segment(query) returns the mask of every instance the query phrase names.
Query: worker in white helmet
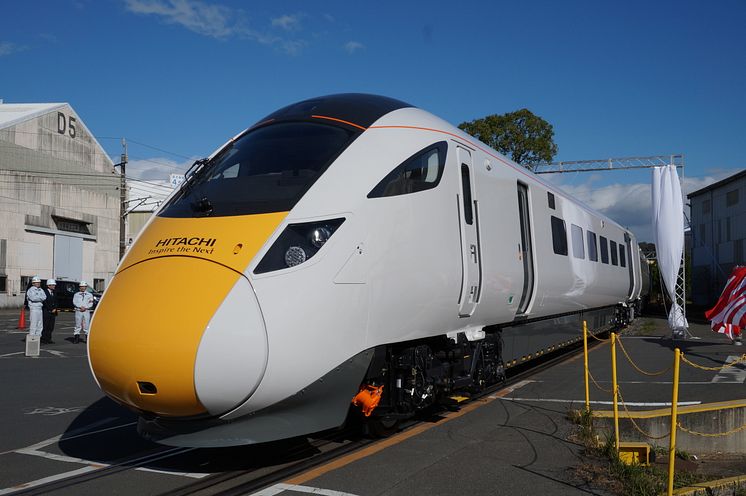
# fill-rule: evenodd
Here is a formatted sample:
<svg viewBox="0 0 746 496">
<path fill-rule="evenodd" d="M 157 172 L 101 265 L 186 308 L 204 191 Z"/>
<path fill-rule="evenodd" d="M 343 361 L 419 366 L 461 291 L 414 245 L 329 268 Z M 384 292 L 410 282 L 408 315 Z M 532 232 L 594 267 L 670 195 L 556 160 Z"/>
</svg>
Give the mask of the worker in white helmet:
<svg viewBox="0 0 746 496">
<path fill-rule="evenodd" d="M 27 289 L 26 293 L 26 297 L 30 311 L 30 321 L 29 336 L 41 336 L 43 327 L 43 310 L 42 312 L 43 303 L 46 299 L 46 294 L 41 288 L 41 279 L 37 276 L 32 277 L 32 286 Z"/>
<path fill-rule="evenodd" d="M 74 341 L 76 344 L 80 342 L 80 334 L 82 330 L 85 331 L 86 336 L 88 335 L 90 319 L 90 310 L 93 305 L 93 295 L 87 291 L 87 284 L 84 280 L 79 283 L 80 292 L 75 293 L 73 300 L 73 305 L 75 309 L 75 316 Z"/>
</svg>

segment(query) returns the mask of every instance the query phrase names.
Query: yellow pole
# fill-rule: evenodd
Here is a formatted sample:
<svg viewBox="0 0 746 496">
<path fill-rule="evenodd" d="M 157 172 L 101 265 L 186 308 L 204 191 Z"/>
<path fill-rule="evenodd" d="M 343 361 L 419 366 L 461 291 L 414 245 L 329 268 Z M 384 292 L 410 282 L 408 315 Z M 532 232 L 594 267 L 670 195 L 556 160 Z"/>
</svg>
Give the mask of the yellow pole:
<svg viewBox="0 0 746 496">
<path fill-rule="evenodd" d="M 675 348 L 673 380 L 673 389 L 671 409 L 671 428 L 670 435 L 669 458 L 668 489 L 667 494 L 669 496 L 673 495 L 674 473 L 676 443 L 677 423 L 677 409 L 678 397 L 679 375 L 680 359 L 681 353 L 679 348 Z"/>
<path fill-rule="evenodd" d="M 586 412 L 590 412 L 589 384 L 589 376 L 588 353 L 587 330 L 587 323 L 584 319 L 583 324 L 583 332 L 584 354 L 584 370 L 585 392 L 585 402 Z"/>
<path fill-rule="evenodd" d="M 611 336 L 612 372 L 613 394 L 613 409 L 614 417 L 615 439 L 615 448 L 618 455 L 620 442 L 619 437 L 619 425 L 618 402 L 618 389 L 617 378 L 616 355 L 616 333 L 612 333 Z"/>
</svg>

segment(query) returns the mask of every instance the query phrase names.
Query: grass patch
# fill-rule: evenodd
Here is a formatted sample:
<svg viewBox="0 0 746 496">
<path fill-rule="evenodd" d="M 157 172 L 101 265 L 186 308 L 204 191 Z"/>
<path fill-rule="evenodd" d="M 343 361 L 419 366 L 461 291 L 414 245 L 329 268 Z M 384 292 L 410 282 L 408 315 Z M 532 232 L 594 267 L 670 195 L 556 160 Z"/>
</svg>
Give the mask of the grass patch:
<svg viewBox="0 0 746 496">
<path fill-rule="evenodd" d="M 592 411 L 579 410 L 568 412 L 568 417 L 577 427 L 575 434 L 576 440 L 585 447 L 586 460 L 574 473 L 589 484 L 600 487 L 612 493 L 634 496 L 650 496 L 666 493 L 668 480 L 668 470 L 666 464 L 653 464 L 646 466 L 635 464 L 626 464 L 619 459 L 612 437 L 606 437 L 602 444 L 594 429 Z M 674 488 L 685 487 L 706 480 L 703 476 L 684 470 L 677 470 L 674 474 Z M 660 460 L 668 460 L 668 450 L 655 446 L 654 451 Z M 677 458 L 684 460 L 692 460 L 692 455 L 682 451 L 677 451 Z"/>
</svg>

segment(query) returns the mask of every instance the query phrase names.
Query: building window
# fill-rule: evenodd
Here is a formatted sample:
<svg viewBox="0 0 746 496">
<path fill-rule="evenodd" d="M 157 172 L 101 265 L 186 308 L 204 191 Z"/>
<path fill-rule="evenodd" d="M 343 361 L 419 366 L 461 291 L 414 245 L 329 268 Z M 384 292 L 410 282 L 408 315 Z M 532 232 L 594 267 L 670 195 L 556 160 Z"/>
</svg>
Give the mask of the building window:
<svg viewBox="0 0 746 496">
<path fill-rule="evenodd" d="M 63 218 L 61 217 L 53 216 L 53 220 L 54 220 L 57 227 L 60 231 L 64 231 L 77 233 L 84 234 L 90 234 L 89 223 L 72 219 Z"/>
<path fill-rule="evenodd" d="M 93 280 L 93 289 L 97 292 L 103 292 L 105 288 L 105 279 L 101 279 L 95 278 Z"/>
<path fill-rule="evenodd" d="M 549 192 L 547 193 L 548 197 L 548 205 L 550 209 L 555 209 L 556 207 L 555 201 L 555 197 L 553 193 Z"/>
<path fill-rule="evenodd" d="M 729 217 L 727 218 L 726 219 L 726 241 L 731 241 L 731 218 Z"/>
<path fill-rule="evenodd" d="M 734 241 L 734 263 L 740 265 L 744 263 L 743 239 L 739 239 Z"/>
<path fill-rule="evenodd" d="M 601 262 L 608 265 L 609 261 L 608 244 L 607 240 L 604 236 L 600 236 L 600 244 Z"/>
<path fill-rule="evenodd" d="M 0 275 L 0 292 L 6 292 L 7 290 L 7 276 L 3 275 Z"/>
<path fill-rule="evenodd" d="M 611 263 L 616 266 L 618 265 L 618 258 L 617 243 L 613 241 L 610 241 L 610 245 Z"/>
<path fill-rule="evenodd" d="M 568 255 L 568 247 L 565 224 L 564 220 L 554 216 L 551 216 L 551 223 L 554 253 L 561 255 Z"/>
<path fill-rule="evenodd" d="M 26 293 L 26 289 L 30 284 L 31 280 L 34 276 L 21 276 L 20 281 L 20 292 Z"/>
<path fill-rule="evenodd" d="M 699 227 L 699 246 L 705 246 L 706 242 L 706 228 L 705 224 L 700 224 Z"/>
<path fill-rule="evenodd" d="M 598 262 L 597 241 L 596 234 L 590 230 L 587 231 L 588 253 L 589 260 Z"/>
<path fill-rule="evenodd" d="M 736 189 L 726 193 L 726 206 L 731 206 L 736 205 L 739 201 L 739 191 L 740 190 Z"/>
<path fill-rule="evenodd" d="M 626 246 L 620 243 L 619 246 L 619 258 L 620 266 L 622 267 L 626 267 L 626 257 L 624 248 Z"/>
<path fill-rule="evenodd" d="M 583 235 L 583 230 L 578 226 L 574 224 L 571 224 L 571 229 L 573 252 L 573 257 L 580 259 L 585 259 L 585 253 Z"/>
<path fill-rule="evenodd" d="M 707 199 L 702 201 L 702 214 L 706 214 L 710 213 L 711 209 L 711 200 Z"/>
</svg>

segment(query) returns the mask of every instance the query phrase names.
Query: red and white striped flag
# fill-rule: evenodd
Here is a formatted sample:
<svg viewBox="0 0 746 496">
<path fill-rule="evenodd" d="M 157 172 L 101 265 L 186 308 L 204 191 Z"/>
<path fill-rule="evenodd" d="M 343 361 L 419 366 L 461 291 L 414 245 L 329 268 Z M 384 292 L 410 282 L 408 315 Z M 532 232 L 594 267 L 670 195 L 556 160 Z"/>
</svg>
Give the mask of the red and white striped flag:
<svg viewBox="0 0 746 496">
<path fill-rule="evenodd" d="M 711 321 L 711 327 L 713 331 L 725 334 L 732 339 L 741 334 L 741 329 L 746 328 L 746 267 L 735 267 L 732 272 L 718 301 L 714 307 L 705 313 L 705 317 Z"/>
</svg>

